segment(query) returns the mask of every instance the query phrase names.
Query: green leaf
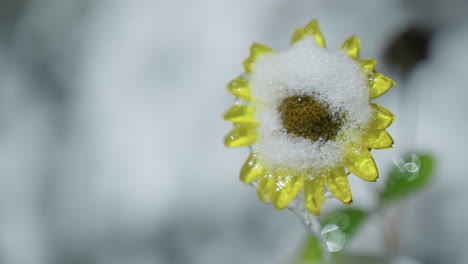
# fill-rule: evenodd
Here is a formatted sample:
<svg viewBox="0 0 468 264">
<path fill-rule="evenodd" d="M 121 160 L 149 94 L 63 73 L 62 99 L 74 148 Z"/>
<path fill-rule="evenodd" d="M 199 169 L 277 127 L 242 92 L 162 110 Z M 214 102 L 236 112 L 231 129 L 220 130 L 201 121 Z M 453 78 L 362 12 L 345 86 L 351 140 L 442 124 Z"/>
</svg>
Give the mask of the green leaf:
<svg viewBox="0 0 468 264">
<path fill-rule="evenodd" d="M 433 176 L 433 171 L 435 162 L 432 156 L 428 154 L 415 155 L 414 153 L 409 155 L 397 165 L 397 167 L 392 170 L 389 176 L 385 187 L 380 194 L 380 198 L 382 202 L 386 202 L 404 197 L 415 192 L 416 191 L 421 189 L 429 183 Z M 420 170 L 416 170 L 418 166 Z"/>
<path fill-rule="evenodd" d="M 300 256 L 300 261 L 297 262 L 299 263 L 320 263 L 322 258 L 322 252 L 320 243 L 319 239 L 315 236 L 313 235 L 309 235 L 306 240 L 305 243 L 304 247 Z"/>
<path fill-rule="evenodd" d="M 344 208 L 346 209 L 341 209 L 334 212 L 324 217 L 321 222 L 323 226 L 330 224 L 334 224 L 338 226 L 346 235 L 349 239 L 358 229 L 365 220 L 369 214 L 367 212 L 361 209 L 355 208 Z"/>
</svg>

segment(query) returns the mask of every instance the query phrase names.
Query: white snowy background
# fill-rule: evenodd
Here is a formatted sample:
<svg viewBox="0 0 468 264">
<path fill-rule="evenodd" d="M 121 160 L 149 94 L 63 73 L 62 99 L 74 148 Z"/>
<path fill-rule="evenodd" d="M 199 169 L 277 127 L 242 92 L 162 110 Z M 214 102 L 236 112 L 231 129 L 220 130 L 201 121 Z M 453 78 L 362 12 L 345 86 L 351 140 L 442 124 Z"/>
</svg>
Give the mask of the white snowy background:
<svg viewBox="0 0 468 264">
<path fill-rule="evenodd" d="M 379 101 L 397 114 L 397 121 L 390 130 L 396 141 L 395 150 L 376 152 L 376 160 L 383 172 L 392 166 L 391 157 L 409 150 L 423 150 L 435 153 L 438 165 L 433 185 L 406 202 L 407 209 L 402 216 L 402 255 L 410 256 L 424 263 L 468 263 L 468 201 L 466 163 L 468 126 L 466 102 L 468 98 L 468 2 L 463 0 L 316 0 L 302 1 L 257 0 L 220 1 L 104 0 L 0 0 L 0 264 L 68 264 L 227 263 L 284 263 L 294 258 L 306 233 L 294 215 L 287 211 L 279 212 L 259 202 L 253 189 L 238 181 L 238 171 L 246 156 L 247 149 L 224 149 L 222 139 L 231 126 L 220 117 L 234 99 L 225 89 L 226 84 L 242 71 L 242 60 L 247 56 L 250 44 L 255 41 L 280 49 L 287 47 L 292 31 L 315 17 L 319 20 L 329 48 L 336 48 L 350 35 L 355 34 L 362 39 L 362 57 L 375 57 L 380 61 L 378 70 L 395 78 L 399 84 Z M 428 59 L 416 66 L 404 80 L 382 60 L 385 47 L 396 34 L 412 24 L 427 26 L 435 31 Z M 374 217 L 348 245 L 347 250 L 359 254 L 383 254 L 385 222 L 381 217 Z M 364 207 L 372 207 L 372 191 L 385 180 L 384 173 L 378 185 L 351 180 L 355 204 Z M 328 201 L 325 210 L 338 205 L 336 201 Z M 399 101 L 403 95 L 408 97 L 404 108 Z"/>
</svg>

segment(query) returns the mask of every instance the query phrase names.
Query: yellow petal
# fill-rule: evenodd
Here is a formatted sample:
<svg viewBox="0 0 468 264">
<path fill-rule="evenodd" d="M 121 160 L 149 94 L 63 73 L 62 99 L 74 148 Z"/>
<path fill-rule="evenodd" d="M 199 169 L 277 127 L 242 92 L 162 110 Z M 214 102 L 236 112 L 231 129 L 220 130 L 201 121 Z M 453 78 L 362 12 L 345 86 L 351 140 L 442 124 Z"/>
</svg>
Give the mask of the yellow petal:
<svg viewBox="0 0 468 264">
<path fill-rule="evenodd" d="M 326 178 L 326 181 L 328 188 L 333 195 L 335 197 L 343 203 L 348 204 L 352 202 L 352 198 L 350 189 L 347 177 L 347 174 L 343 166 L 332 168 Z"/>
<path fill-rule="evenodd" d="M 316 215 L 320 215 L 321 207 L 325 200 L 324 193 L 324 183 L 322 175 L 318 175 L 311 180 L 306 180 L 304 186 L 304 199 L 305 205 L 307 209 L 311 214 Z"/>
<path fill-rule="evenodd" d="M 293 44 L 304 38 L 305 33 L 304 32 L 304 28 L 300 27 L 298 28 L 297 28 L 293 34 L 292 38 L 291 39 L 291 44 Z"/>
<path fill-rule="evenodd" d="M 344 50 L 351 58 L 356 60 L 359 58 L 360 50 L 360 39 L 356 37 L 354 35 L 350 37 L 341 45 L 340 49 Z"/>
<path fill-rule="evenodd" d="M 369 181 L 375 181 L 378 177 L 378 172 L 374 161 L 369 150 L 366 148 L 362 148 L 352 147 L 345 158 L 344 164 L 349 171 L 364 180 Z"/>
<path fill-rule="evenodd" d="M 242 124 L 246 126 L 256 126 L 257 124 L 255 120 L 253 107 L 244 105 L 239 105 L 235 104 L 224 114 L 223 119 L 237 124 Z"/>
<path fill-rule="evenodd" d="M 386 76 L 378 72 L 374 72 L 372 76 L 369 77 L 370 96 L 370 100 L 372 100 L 380 96 L 389 90 L 395 83 L 393 80 Z"/>
<path fill-rule="evenodd" d="M 265 174 L 260 180 L 260 181 L 257 187 L 257 193 L 259 197 L 259 199 L 263 202 L 268 202 L 271 200 L 270 195 L 272 189 L 276 188 L 276 179 L 277 177 L 271 174 Z"/>
<path fill-rule="evenodd" d="M 228 147 L 234 147 L 245 146 L 250 145 L 256 142 L 257 138 L 257 133 L 255 129 L 255 128 L 250 127 L 238 126 L 234 126 L 234 127 L 226 136 L 224 140 L 225 145 Z"/>
<path fill-rule="evenodd" d="M 319 26 L 317 20 L 314 19 L 305 26 L 306 27 L 296 29 L 295 33 L 294 33 L 292 38 L 291 41 L 292 44 L 298 42 L 298 41 L 303 39 L 306 37 L 314 37 L 319 47 L 324 47 L 326 46 L 325 41 Z"/>
<path fill-rule="evenodd" d="M 374 108 L 372 121 L 371 121 L 370 125 L 370 129 L 376 130 L 380 129 L 384 129 L 388 127 L 392 124 L 394 120 L 394 116 L 392 112 L 382 106 L 381 106 L 377 104 L 371 103 L 371 106 Z"/>
<path fill-rule="evenodd" d="M 266 168 L 258 161 L 255 153 L 251 153 L 248 158 L 242 167 L 240 173 L 240 180 L 245 183 L 248 184 L 262 177 L 266 174 Z"/>
<path fill-rule="evenodd" d="M 368 58 L 366 59 L 358 60 L 358 64 L 359 63 L 363 73 L 367 76 L 367 75 L 371 74 L 374 70 L 375 66 L 377 63 L 376 59 Z"/>
<path fill-rule="evenodd" d="M 268 196 L 270 201 L 275 205 L 275 202 L 273 201 L 276 201 L 279 195 L 284 184 L 285 178 L 286 178 L 284 173 L 281 173 L 275 172 L 274 176 L 274 182 L 269 188 Z"/>
<path fill-rule="evenodd" d="M 269 53 L 273 52 L 273 49 L 265 45 L 257 43 L 255 43 L 251 46 L 250 50 L 250 54 L 249 58 L 246 59 L 243 64 L 246 73 L 251 74 L 253 70 L 255 63 L 256 60 L 260 57 L 267 53 Z"/>
<path fill-rule="evenodd" d="M 229 83 L 227 87 L 230 92 L 236 96 L 248 102 L 252 101 L 252 97 L 249 86 L 250 86 L 249 81 L 240 77 L 233 80 Z"/>
<path fill-rule="evenodd" d="M 301 176 L 285 176 L 281 182 L 277 182 L 278 186 L 280 190 L 276 196 L 272 197 L 272 201 L 274 206 L 279 210 L 283 209 L 295 198 L 302 188 L 304 184 L 305 178 Z"/>
<path fill-rule="evenodd" d="M 363 138 L 364 138 L 365 143 L 368 148 L 377 149 L 381 149 L 388 148 L 392 147 L 393 143 L 394 143 L 392 137 L 386 131 L 382 129 L 383 130 L 370 130 L 366 132 Z"/>
</svg>

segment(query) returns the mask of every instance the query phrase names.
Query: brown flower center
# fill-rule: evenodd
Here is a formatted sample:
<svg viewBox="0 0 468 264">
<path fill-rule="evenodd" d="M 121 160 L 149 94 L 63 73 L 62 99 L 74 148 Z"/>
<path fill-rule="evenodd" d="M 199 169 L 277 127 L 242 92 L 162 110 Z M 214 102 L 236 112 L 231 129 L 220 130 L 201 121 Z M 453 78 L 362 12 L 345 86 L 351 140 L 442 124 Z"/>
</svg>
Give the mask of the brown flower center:
<svg viewBox="0 0 468 264">
<path fill-rule="evenodd" d="M 326 141 L 335 139 L 337 134 L 343 123 L 341 116 L 337 113 L 330 113 L 329 107 L 320 103 L 310 96 L 291 96 L 283 100 L 278 109 L 282 120 L 283 126 L 288 134 L 316 141 L 320 139 Z"/>
</svg>

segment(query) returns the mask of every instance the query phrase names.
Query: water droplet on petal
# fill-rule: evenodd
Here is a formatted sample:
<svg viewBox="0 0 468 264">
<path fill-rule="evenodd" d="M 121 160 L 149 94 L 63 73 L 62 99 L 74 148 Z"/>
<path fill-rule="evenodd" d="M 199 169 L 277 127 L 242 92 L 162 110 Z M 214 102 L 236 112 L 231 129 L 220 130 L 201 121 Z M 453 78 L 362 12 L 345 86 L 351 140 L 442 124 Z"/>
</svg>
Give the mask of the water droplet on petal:
<svg viewBox="0 0 468 264">
<path fill-rule="evenodd" d="M 326 250 L 330 252 L 337 252 L 342 250 L 345 244 L 346 240 L 346 235 L 337 225 L 333 224 L 327 224 L 322 228 L 321 233 L 323 240 L 324 243 L 326 247 Z"/>
<path fill-rule="evenodd" d="M 279 191 L 284 187 L 285 183 L 284 181 L 279 181 L 276 183 L 277 187 L 276 190 Z"/>
</svg>

